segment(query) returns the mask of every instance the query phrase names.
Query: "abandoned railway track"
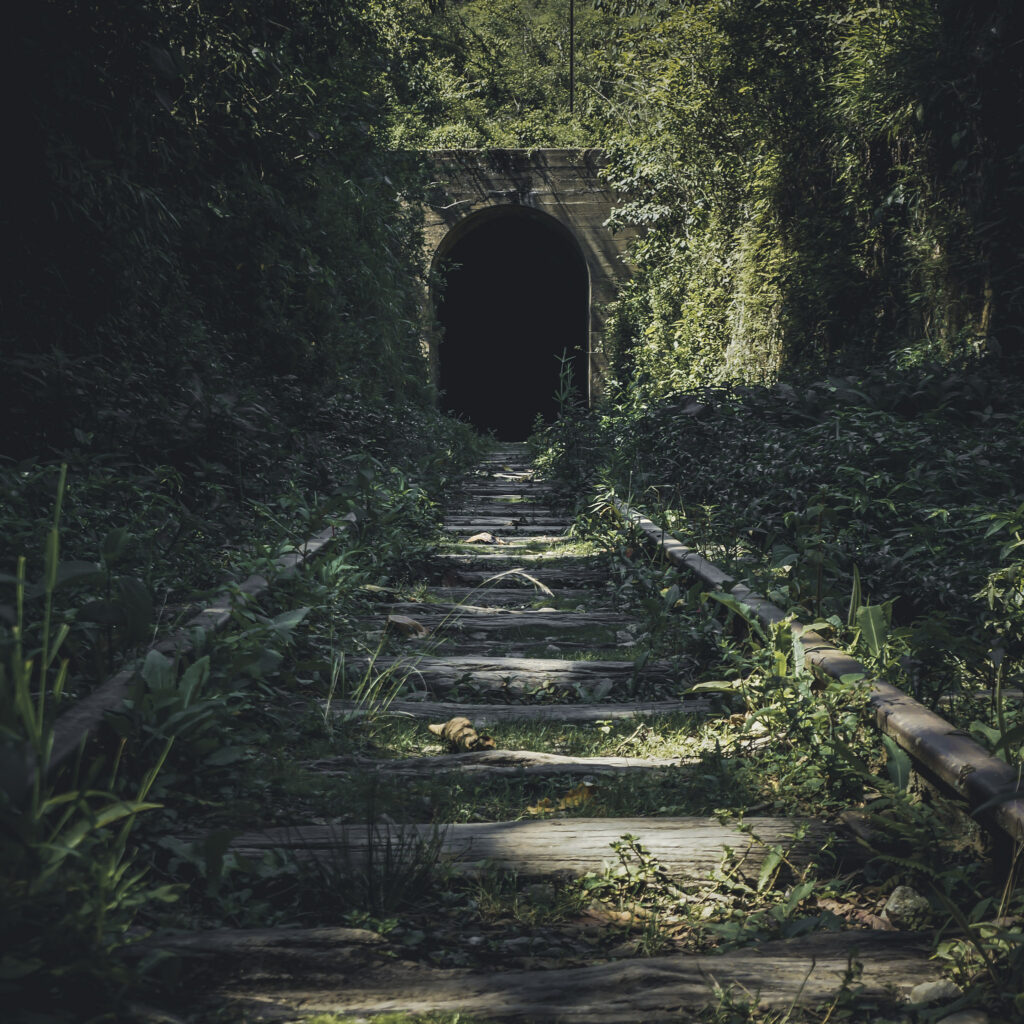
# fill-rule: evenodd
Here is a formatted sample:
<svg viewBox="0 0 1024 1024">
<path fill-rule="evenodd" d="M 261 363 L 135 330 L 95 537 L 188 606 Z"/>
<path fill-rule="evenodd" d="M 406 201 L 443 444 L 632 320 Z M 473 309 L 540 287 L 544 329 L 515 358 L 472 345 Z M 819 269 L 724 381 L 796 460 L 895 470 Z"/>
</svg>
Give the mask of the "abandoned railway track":
<svg viewBox="0 0 1024 1024">
<path fill-rule="evenodd" d="M 698 555 L 622 501 L 613 503 L 621 525 L 661 563 L 614 561 L 604 541 L 574 536 L 548 485 L 535 478 L 523 445 L 503 445 L 484 461 L 445 511 L 444 536 L 424 579 L 395 588 L 372 587 L 363 648 L 346 655 L 342 685 L 317 710 L 338 748 L 299 764 L 303 788 L 340 794 L 334 817 L 284 809 L 251 828 L 188 829 L 175 842 L 231 858 L 258 876 L 300 878 L 307 895 L 301 915 L 275 904 L 279 926 L 161 932 L 138 944 L 138 953 L 169 950 L 184 962 L 191 984 L 168 1016 L 140 1007 L 143 1019 L 289 1021 L 323 1013 L 359 1020 L 384 1012 L 468 1015 L 478 1021 L 609 1021 L 718 1020 L 731 1007 L 750 1005 L 750 1020 L 840 1019 L 984 1023 L 985 1013 L 957 1017 L 959 994 L 934 958 L 935 901 L 888 881 L 870 810 L 857 809 L 791 812 L 785 799 L 765 799 L 772 749 L 787 741 L 726 687 L 693 684 L 706 674 L 709 647 L 655 634 L 673 619 L 685 589 L 719 594 L 733 617 L 700 613 L 712 635 L 743 623 L 792 634 L 824 697 L 831 683 L 863 677 L 863 711 L 894 743 L 922 786 L 937 786 L 979 814 L 1003 859 L 1024 837 L 1024 805 L 1015 771 L 903 693 L 870 678 L 863 666 Z M 57 769 L 121 705 L 138 671 L 129 666 L 58 719 L 50 768 Z M 272 583 L 259 574 L 218 598 L 154 651 L 187 659 L 200 634 L 230 626 L 233 603 L 265 594 Z M 321 531 L 278 563 L 286 576 L 329 550 L 335 527 Z M 328 908 L 311 928 L 308 890 Z M 959 841 L 978 843 L 965 813 Z M 812 713 L 810 702 L 790 710 L 791 719 Z M 786 766 L 799 781 L 806 756 Z M 893 861 L 917 855 L 904 841 Z"/>
<path fill-rule="evenodd" d="M 844 1007 L 858 1020 L 912 1020 L 958 999 L 935 959 L 920 894 L 891 892 L 877 873 L 867 903 L 852 881 L 866 859 L 861 819 L 767 814 L 742 781 L 744 764 L 773 742 L 770 731 L 756 727 L 728 751 L 650 741 L 662 732 L 697 734 L 703 723 L 744 713 L 719 696 L 691 688 L 700 668 L 691 652 L 637 656 L 645 625 L 611 581 L 605 552 L 565 535 L 570 521 L 553 506 L 547 485 L 534 479 L 523 445 L 500 446 L 448 510 L 432 577 L 404 594 L 382 592 L 373 623 L 380 631 L 379 648 L 347 663 L 351 677 L 375 684 L 323 705 L 323 714 L 352 730 L 367 722 L 411 723 L 423 740 L 417 756 L 345 755 L 311 760 L 303 770 L 376 796 L 395 786 L 425 811 L 417 821 L 382 813 L 329 820 L 294 820 L 233 835 L 229 851 L 250 862 L 280 856 L 330 886 L 361 872 L 381 886 L 402 887 L 416 871 L 429 878 L 433 909 L 409 928 L 347 927 L 221 929 L 160 939 L 190 964 L 199 981 L 183 1012 L 200 1015 L 214 1005 L 243 1020 L 293 1020 L 318 1012 L 361 1020 L 382 1012 L 462 1014 L 484 1021 L 645 1021 L 714 1019 L 715 1010 L 747 1002 L 779 1017 L 817 1007 L 819 1020 Z M 981 804 L 1014 780 L 910 700 L 877 685 L 870 695 L 879 723 L 920 761 L 920 769 Z M 783 615 L 624 505 L 621 514 L 671 561 L 711 589 L 728 588 L 768 625 Z M 860 666 L 815 634 L 804 633 L 804 650 L 821 675 L 847 676 Z M 438 788 L 467 788 L 483 800 L 484 812 L 447 819 Z M 1019 840 L 1019 801 L 1001 801 L 990 827 Z M 614 751 L 579 753 L 583 735 L 614 737 Z M 507 741 L 522 734 L 541 738 L 532 750 Z M 500 801 L 478 796 L 501 788 Z"/>
</svg>

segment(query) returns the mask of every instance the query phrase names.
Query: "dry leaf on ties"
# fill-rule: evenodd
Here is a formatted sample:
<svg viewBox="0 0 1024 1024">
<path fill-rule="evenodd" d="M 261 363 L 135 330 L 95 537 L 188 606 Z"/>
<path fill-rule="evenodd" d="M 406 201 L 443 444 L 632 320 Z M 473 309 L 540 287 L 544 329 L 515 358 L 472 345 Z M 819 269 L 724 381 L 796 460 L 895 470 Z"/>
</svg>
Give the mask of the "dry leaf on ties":
<svg viewBox="0 0 1024 1024">
<path fill-rule="evenodd" d="M 566 792 L 561 798 L 554 800 L 548 797 L 541 798 L 536 805 L 526 806 L 527 813 L 537 815 L 580 806 L 593 798 L 596 788 L 592 783 L 584 782 Z"/>
<path fill-rule="evenodd" d="M 404 636 L 417 637 L 426 635 L 429 631 L 426 626 L 410 616 L 395 614 L 391 614 L 387 616 L 386 630 Z"/>
<path fill-rule="evenodd" d="M 447 742 L 452 749 L 457 750 L 473 751 L 491 749 L 495 749 L 495 740 L 488 735 L 477 733 L 468 718 L 462 717 L 455 717 L 442 724 L 428 724 L 429 730 Z"/>
</svg>

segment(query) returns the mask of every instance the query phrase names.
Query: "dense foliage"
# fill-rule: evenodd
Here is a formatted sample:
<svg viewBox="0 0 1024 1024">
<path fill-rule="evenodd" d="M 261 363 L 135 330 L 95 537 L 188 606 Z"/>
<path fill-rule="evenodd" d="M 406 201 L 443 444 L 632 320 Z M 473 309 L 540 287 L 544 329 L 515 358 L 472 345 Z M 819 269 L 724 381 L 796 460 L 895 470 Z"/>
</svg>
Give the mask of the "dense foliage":
<svg viewBox="0 0 1024 1024">
<path fill-rule="evenodd" d="M 1005 758 L 1024 758 L 1024 733 L 1016 709 L 1004 707 L 999 691 L 1024 684 L 1024 610 L 1020 554 L 1024 474 L 1019 443 L 1024 403 L 1021 383 L 988 370 L 965 372 L 932 365 L 896 374 L 881 372 L 781 383 L 772 387 L 730 386 L 627 403 L 603 414 L 574 410 L 541 435 L 543 465 L 576 488 L 588 477 L 650 511 L 683 540 L 788 611 L 852 647 L 879 673 L 997 748 Z M 877 632 L 868 644 L 855 614 L 857 605 L 877 607 Z M 966 693 L 988 692 L 984 704 Z"/>
<path fill-rule="evenodd" d="M 0 569 L 0 755 L 3 886 L 0 996 L 77 1013 L 87 998 L 112 1007 L 137 975 L 121 956 L 141 912 L 148 925 L 190 885 L 180 921 L 190 928 L 205 914 L 252 924 L 269 906 L 231 893 L 220 838 L 197 851 L 174 839 L 179 807 L 197 814 L 215 798 L 256 808 L 276 783 L 255 771 L 244 786 L 232 778 L 282 736 L 303 751 L 313 725 L 329 750 L 334 729 L 318 700 L 367 694 L 345 676 L 345 650 L 372 596 L 409 574 L 431 533 L 433 509 L 411 476 L 439 487 L 475 441 L 432 409 L 423 360 L 416 147 L 604 146 L 609 180 L 622 194 L 616 222 L 641 226 L 633 280 L 607 314 L 612 402 L 600 412 L 569 403 L 545 436 L 549 462 L 577 485 L 599 474 L 784 604 L 854 645 L 873 667 L 945 710 L 1008 760 L 1023 756 L 1024 723 L 1000 692 L 1024 679 L 1020 348 L 1023 325 L 1024 8 L 1012 0 L 895 0 L 579 0 L 574 27 L 575 88 L 570 105 L 568 4 L 563 0 L 110 0 L 43 0 L 19 6 L 8 24 L 21 86 L 7 126 L 13 179 L 0 223 L 7 241 L 0 293 L 0 492 L 6 549 Z M 87 757 L 25 794 L 25 750 L 45 764 L 55 711 L 103 678 L 158 630 L 193 613 L 196 592 L 267 567 L 327 514 L 354 525 L 312 577 L 260 605 L 237 609 L 232 633 L 187 667 L 152 655 L 137 679 L 132 705 Z M 798 725 L 814 739 L 818 701 L 806 679 Z M 856 624 L 861 602 L 885 620 L 868 642 Z M 296 627 L 314 624 L 298 659 L 285 659 Z M 135 822 L 160 817 L 140 850 Z M 995 691 L 986 709 L 970 690 Z M 159 817 L 151 800 L 177 802 Z"/>
<path fill-rule="evenodd" d="M 1021 284 L 1024 75 L 1017 55 L 1024 31 L 1024 13 L 1008 0 L 965 5 L 945 0 L 902 0 L 894 4 L 773 0 L 599 0 L 575 3 L 576 110 L 568 113 L 568 5 L 552 0 L 422 0 L 387 15 L 393 56 L 405 71 L 391 76 L 391 136 L 401 147 L 598 145 L 610 153 L 609 179 L 623 197 L 614 222 L 641 226 L 644 234 L 632 253 L 637 277 L 612 308 L 607 341 L 620 383 L 663 394 L 698 383 L 770 380 L 791 369 L 840 364 L 850 367 L 1017 355 L 1024 314 Z"/>
<path fill-rule="evenodd" d="M 3 299 L 5 451 L 18 456 L 47 453 L 76 443 L 129 450 L 181 468 L 200 451 L 209 462 L 253 448 L 253 434 L 298 422 L 344 377 L 356 395 L 402 401 L 420 394 L 415 224 L 401 201 L 403 170 L 382 146 L 382 79 L 387 69 L 385 46 L 362 4 L 308 0 L 222 5 L 147 3 L 93 4 L 54 0 L 22 9 L 17 16 L 20 52 L 35 81 L 17 110 L 12 136 L 20 156 L 3 229 L 8 240 Z M 300 375 L 309 402 L 294 387 L 275 399 L 276 383 Z"/>
<path fill-rule="evenodd" d="M 613 67 L 610 59 L 619 30 L 618 19 L 588 3 L 576 2 L 573 28 L 574 88 L 570 99 L 570 37 L 569 4 L 558 0 L 415 0 L 397 6 L 381 4 L 396 70 L 390 78 L 393 91 L 390 104 L 392 142 L 399 147 L 436 148 L 465 148 L 599 145 L 606 129 L 604 117 L 608 95 L 614 90 Z"/>
<path fill-rule="evenodd" d="M 302 0 L 240 4 L 132 3 L 96 4 L 53 0 L 18 9 L 11 32 L 33 84 L 14 112 L 9 134 L 21 159 L 12 163 L 16 201 L 4 205 L 5 254 L 0 332 L 5 372 L 0 384 L 2 523 L 9 546 L 2 571 L 12 572 L 14 557 L 39 551 L 52 503 L 57 463 L 69 464 L 63 531 L 65 553 L 75 559 L 103 559 L 111 530 L 128 531 L 117 545 L 118 574 L 153 594 L 222 578 L 229 559 L 209 550 L 250 545 L 270 518 L 265 503 L 307 504 L 354 478 L 353 458 L 413 463 L 446 448 L 447 429 L 432 412 L 421 350 L 420 242 L 415 208 L 404 200 L 417 181 L 415 165 L 386 148 L 385 105 L 392 53 L 376 13 L 357 3 Z M 10 622 L 12 602 L 3 599 L 0 618 Z"/>
<path fill-rule="evenodd" d="M 2 216 L 5 256 L 0 293 L 4 377 L 0 383 L 0 525 L 6 542 L 0 565 L 0 833 L 2 878 L 0 991 L 14 1019 L 85 1019 L 114 1009 L 136 971 L 120 954 L 140 908 L 173 900 L 178 890 L 149 880 L 133 827 L 173 785 L 181 758 L 193 765 L 221 747 L 227 722 L 266 693 L 249 685 L 275 676 L 275 651 L 302 616 L 247 610 L 224 663 L 201 657 L 190 667 L 150 657 L 120 738 L 26 787 L 26 766 L 47 764 L 54 716 L 169 627 L 179 625 L 205 603 L 204 589 L 272 570 L 274 555 L 321 527 L 324 514 L 349 514 L 358 524 L 338 588 L 347 594 L 365 580 L 384 581 L 431 523 L 430 504 L 396 467 L 438 488 L 473 440 L 431 408 L 420 344 L 420 241 L 414 208 L 403 200 L 416 183 L 415 165 L 387 150 L 384 117 L 391 52 L 373 12 L 346 0 L 254 0 L 250 3 L 45 1 L 13 12 L 7 30 L 25 86 L 8 122 L 12 182 Z"/>
<path fill-rule="evenodd" d="M 1018 354 L 1024 309 L 1019 270 L 1024 251 L 1021 221 L 1023 76 L 1017 55 L 1024 31 L 1021 8 L 1013 3 L 958 4 L 937 0 L 909 0 L 893 4 L 775 0 L 711 0 L 705 3 L 607 4 L 620 11 L 642 8 L 642 25 L 623 42 L 618 65 L 622 110 L 607 138 L 612 157 L 610 180 L 625 195 L 618 219 L 648 229 L 635 254 L 639 273 L 613 314 L 620 374 L 659 395 L 693 384 L 730 380 L 769 381 L 792 367 L 855 365 Z"/>
</svg>

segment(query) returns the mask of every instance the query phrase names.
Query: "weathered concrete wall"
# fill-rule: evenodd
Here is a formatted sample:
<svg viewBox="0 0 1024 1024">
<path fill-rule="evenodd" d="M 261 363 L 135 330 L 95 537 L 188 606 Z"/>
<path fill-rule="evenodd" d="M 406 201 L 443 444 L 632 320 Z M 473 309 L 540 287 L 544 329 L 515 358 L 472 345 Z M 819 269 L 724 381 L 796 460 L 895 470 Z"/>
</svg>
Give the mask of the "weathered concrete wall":
<svg viewBox="0 0 1024 1024">
<path fill-rule="evenodd" d="M 514 150 L 439 150 L 426 153 L 431 180 L 425 213 L 425 241 L 432 266 L 442 259 L 453 244 L 486 217 L 506 215 L 513 206 L 522 215 L 553 218 L 573 237 L 587 265 L 590 282 L 590 329 L 588 394 L 593 398 L 600 394 L 606 363 L 601 343 L 603 323 L 600 307 L 614 298 L 620 282 L 630 275 L 624 254 L 635 232 L 612 233 L 604 224 L 616 202 L 615 194 L 598 176 L 604 157 L 602 150 L 518 149 Z M 431 343 L 431 361 L 436 366 L 436 344 Z"/>
</svg>

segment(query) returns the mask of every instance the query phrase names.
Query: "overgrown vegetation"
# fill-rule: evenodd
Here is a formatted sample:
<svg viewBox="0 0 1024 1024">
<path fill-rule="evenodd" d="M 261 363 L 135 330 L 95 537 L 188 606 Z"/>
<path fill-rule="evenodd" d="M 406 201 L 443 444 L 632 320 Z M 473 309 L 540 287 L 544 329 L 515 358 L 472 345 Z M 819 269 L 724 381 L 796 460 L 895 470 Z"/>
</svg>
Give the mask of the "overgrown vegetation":
<svg viewBox="0 0 1024 1024">
<path fill-rule="evenodd" d="M 80 758 L 47 772 L 54 716 L 206 604 L 212 590 L 256 572 L 272 575 L 274 558 L 332 521 L 350 538 L 320 570 L 339 585 L 333 612 L 365 583 L 384 584 L 414 570 L 417 549 L 435 529 L 431 505 L 412 474 L 435 494 L 476 448 L 471 433 L 433 411 L 421 351 L 421 255 L 415 207 L 405 202 L 418 181 L 415 164 L 387 149 L 384 120 L 390 52 L 376 13 L 359 4 L 306 0 L 228 5 L 148 3 L 97 6 L 56 0 L 18 10 L 8 30 L 32 86 L 12 114 L 11 141 L 19 154 L 4 215 L 0 484 L 5 545 L 0 581 L 4 960 L 0 978 L 8 1011 L 41 1019 L 117 1014 L 152 960 L 126 961 L 124 948 L 181 889 L 182 873 L 155 878 L 152 841 L 237 770 L 288 648 L 308 609 L 239 603 L 226 640 L 198 648 L 190 665 L 152 652 L 141 667 L 130 706 Z"/>
<path fill-rule="evenodd" d="M 1024 29 L 1019 6 L 1002 0 L 966 6 L 941 0 L 907 0 L 881 6 L 870 2 L 607 0 L 575 4 L 576 105 L 569 114 L 568 5 L 544 0 L 450 0 L 408 5 L 389 30 L 407 70 L 392 98 L 391 137 L 401 146 L 597 145 L 609 152 L 608 180 L 622 196 L 612 225 L 636 225 L 643 232 L 631 255 L 637 274 L 608 312 L 605 344 L 617 382 L 657 396 L 708 383 L 769 381 L 792 368 L 912 365 L 936 359 L 1016 358 L 1024 315 L 1018 269 L 1024 250 L 1021 210 L 1022 73 L 1016 55 Z"/>
<path fill-rule="evenodd" d="M 684 387 L 729 381 L 766 382 L 793 368 L 914 364 L 937 358 L 961 363 L 979 354 L 1017 359 L 1022 321 L 1020 199 L 1022 126 L 1018 101 L 1024 88 L 1017 52 L 1024 30 L 1020 8 L 1010 3 L 960 4 L 923 0 L 891 4 L 724 0 L 706 3 L 604 3 L 619 13 L 642 11 L 641 23 L 621 43 L 609 179 L 625 196 L 616 218 L 646 229 L 634 252 L 639 274 L 612 309 L 610 340 L 622 382 L 659 397 Z M 1010 96 L 1016 112 L 1003 116 Z"/>
<path fill-rule="evenodd" d="M 957 372 L 936 366 L 921 370 L 780 384 L 770 389 L 714 389 L 619 407 L 614 414 L 589 419 L 591 473 L 601 465 L 618 492 L 658 511 L 658 516 L 712 560 L 748 580 L 779 605 L 844 636 L 854 586 L 865 603 L 884 608 L 884 634 L 862 645 L 859 653 L 918 699 L 968 716 L 973 702 L 958 698 L 965 691 L 1020 685 L 1018 642 L 1020 606 L 1017 576 L 1021 468 L 1017 439 L 1020 428 L 1020 383 L 988 371 Z M 559 437 L 571 428 L 563 424 L 551 428 L 552 447 L 546 457 L 554 472 L 566 457 Z"/>
<path fill-rule="evenodd" d="M 566 4 L 552 0 L 259 0 L 230 4 L 48 1 L 20 6 L 9 27 L 31 83 L 14 107 L 2 303 L 0 653 L 0 997 L 25 1020 L 118 1019 L 147 986 L 174 988 L 177 968 L 144 942 L 152 929 L 340 922 L 385 936 L 390 952 L 444 967 L 701 951 L 877 921 L 897 882 L 916 887 L 951 973 L 1000 1019 L 1020 1019 L 1022 895 L 1016 880 L 987 877 L 976 837 L 943 801 L 910 786 L 906 756 L 865 730 L 860 687 L 813 681 L 787 633 L 744 626 L 744 612 L 645 564 L 637 539 L 606 517 L 609 489 L 648 507 L 707 555 L 836 639 L 1014 765 L 1024 759 L 1024 601 L 1020 378 L 1024 7 L 1010 2 L 755 0 L 607 0 L 575 4 L 573 93 Z M 561 419 L 536 437 L 542 465 L 569 488 L 602 488 L 572 553 L 617 550 L 600 597 L 642 620 L 627 637 L 596 631 L 557 656 L 647 662 L 675 655 L 678 678 L 638 695 L 717 694 L 722 717 L 498 732 L 498 742 L 560 753 L 677 756 L 688 763 L 635 781 L 624 775 L 583 789 L 548 779 L 383 781 L 359 760 L 436 752 L 426 731 L 377 717 L 372 708 L 415 685 L 415 672 L 374 667 L 407 644 L 382 629 L 379 600 L 409 594 L 435 538 L 435 496 L 479 448 L 469 430 L 435 415 L 425 377 L 416 147 L 603 146 L 608 180 L 623 196 L 615 221 L 640 227 L 633 280 L 605 313 L 609 403 L 584 410 L 563 379 Z M 836 813 L 858 806 L 874 829 L 867 868 L 837 881 L 771 849 L 758 878 L 744 876 L 733 859 L 699 885 L 671 878 L 636 838 L 622 837 L 607 871 L 564 885 L 500 876 L 451 881 L 435 842 L 398 836 L 363 870 L 229 852 L 238 832 L 309 818 L 337 826 L 508 820 L 533 815 Z M 326 522 L 339 536 L 309 571 L 254 601 L 236 597 L 230 628 L 216 641 L 194 633 L 189 660 L 152 651 L 138 664 L 130 700 L 78 757 L 50 768 L 54 716 L 206 604 L 215 586 L 263 572 Z M 794 1020 L 723 995 L 707 1020 Z M 865 1009 L 847 992 L 811 1019 L 855 1019 Z M 543 655 L 550 640 L 516 636 L 515 648 Z"/>
<path fill-rule="evenodd" d="M 541 0 L 416 0 L 399 5 L 380 5 L 386 14 L 396 71 L 391 78 L 391 141 L 399 148 L 481 148 L 600 145 L 606 128 L 607 97 L 614 89 L 614 42 L 619 34 L 619 19 L 589 3 L 574 4 L 573 91 L 570 87 L 570 28 L 568 4 Z"/>
<path fill-rule="evenodd" d="M 740 580 L 857 654 L 869 670 L 917 697 L 1014 766 L 1022 762 L 1018 696 L 1023 680 L 1017 645 L 1021 612 L 1019 578 L 1020 383 L 983 367 L 968 372 L 933 366 L 914 370 L 781 383 L 769 388 L 708 388 L 655 400 L 639 395 L 606 414 L 578 410 L 537 437 L 543 460 L 556 479 L 562 464 L 573 481 L 584 471 L 571 441 L 586 437 L 585 461 L 601 491 L 581 522 L 602 529 L 623 556 L 635 561 L 643 547 L 636 535 L 618 532 L 618 517 L 607 501 L 609 486 Z M 732 598 L 719 601 L 749 627 L 759 655 L 728 645 L 718 629 L 680 637 L 678 620 L 669 634 L 717 667 L 718 677 L 696 688 L 741 698 L 748 714 L 743 733 L 772 737 L 756 768 L 788 811 L 865 806 L 876 858 L 866 880 L 906 883 L 928 893 L 934 918 L 963 935 L 941 943 L 943 955 L 955 950 L 957 980 L 974 984 L 975 998 L 995 1000 L 999 992 L 1019 990 L 1015 909 L 1022 900 L 1014 862 L 1007 874 L 987 875 L 974 839 L 946 802 L 908 787 L 910 761 L 894 744 L 870 739 L 855 684 L 823 686 L 801 670 L 803 656 L 785 628 L 768 632 Z M 692 607 L 695 597 L 662 576 L 661 594 L 669 607 Z M 959 850 L 950 869 L 931 861 L 926 851 L 952 848 Z M 1021 1010 L 1010 1001 L 996 1011 L 1014 1020 Z M 887 770 L 877 764 L 884 745 Z"/>
</svg>

